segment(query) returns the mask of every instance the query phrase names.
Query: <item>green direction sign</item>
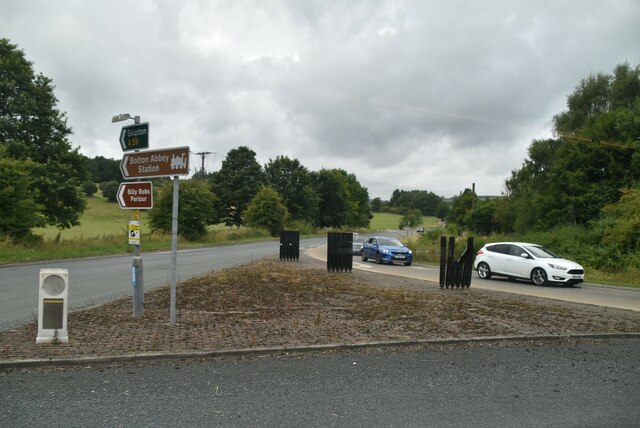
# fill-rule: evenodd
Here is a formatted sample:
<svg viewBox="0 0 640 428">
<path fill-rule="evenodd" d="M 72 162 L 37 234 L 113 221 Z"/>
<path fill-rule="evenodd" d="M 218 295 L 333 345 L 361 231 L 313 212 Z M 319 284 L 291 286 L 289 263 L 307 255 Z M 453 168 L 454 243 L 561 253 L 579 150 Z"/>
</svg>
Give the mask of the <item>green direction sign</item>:
<svg viewBox="0 0 640 428">
<path fill-rule="evenodd" d="M 148 137 L 149 133 L 149 123 L 142 123 L 122 127 L 120 138 L 119 140 L 123 151 L 146 149 L 149 147 L 149 141 Z"/>
</svg>

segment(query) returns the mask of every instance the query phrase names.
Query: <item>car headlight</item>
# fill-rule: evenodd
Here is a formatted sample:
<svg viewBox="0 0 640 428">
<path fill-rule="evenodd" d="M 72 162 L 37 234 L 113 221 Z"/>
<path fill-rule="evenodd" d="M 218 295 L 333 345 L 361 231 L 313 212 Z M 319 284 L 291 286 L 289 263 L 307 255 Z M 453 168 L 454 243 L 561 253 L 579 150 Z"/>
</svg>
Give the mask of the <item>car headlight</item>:
<svg viewBox="0 0 640 428">
<path fill-rule="evenodd" d="M 383 248 L 382 251 L 385 253 L 389 253 L 389 250 L 387 248 Z"/>
<path fill-rule="evenodd" d="M 548 263 L 549 266 L 554 269 L 563 271 L 567 270 L 567 268 L 559 265 Z"/>
<path fill-rule="evenodd" d="M 411 255 L 412 255 L 412 251 L 410 250 L 408 250 L 408 254 Z"/>
</svg>

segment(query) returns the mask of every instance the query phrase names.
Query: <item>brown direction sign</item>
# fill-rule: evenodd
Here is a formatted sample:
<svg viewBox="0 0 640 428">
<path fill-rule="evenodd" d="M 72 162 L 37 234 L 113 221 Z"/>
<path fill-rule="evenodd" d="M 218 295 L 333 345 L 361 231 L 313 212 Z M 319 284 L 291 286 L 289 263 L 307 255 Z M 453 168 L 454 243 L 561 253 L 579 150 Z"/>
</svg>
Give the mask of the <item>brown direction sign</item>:
<svg viewBox="0 0 640 428">
<path fill-rule="evenodd" d="M 156 150 L 148 150 L 125 154 L 120 165 L 120 169 L 125 180 L 139 178 L 161 177 L 166 176 L 189 175 L 189 146 L 175 148 Z"/>
<path fill-rule="evenodd" d="M 149 209 L 153 208 L 153 186 L 152 182 L 124 182 L 120 184 L 117 195 L 117 197 L 119 204 L 122 209 Z"/>
</svg>

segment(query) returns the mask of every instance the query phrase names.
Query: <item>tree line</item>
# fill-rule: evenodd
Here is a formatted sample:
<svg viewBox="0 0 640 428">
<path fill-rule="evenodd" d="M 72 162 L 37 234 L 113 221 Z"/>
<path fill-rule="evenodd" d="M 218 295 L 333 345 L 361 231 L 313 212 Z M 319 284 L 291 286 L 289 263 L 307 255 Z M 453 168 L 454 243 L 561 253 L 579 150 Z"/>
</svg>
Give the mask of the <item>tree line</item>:
<svg viewBox="0 0 640 428">
<path fill-rule="evenodd" d="M 640 243 L 640 128 L 640 65 L 632 66 L 626 62 L 617 65 L 611 74 L 597 73 L 582 79 L 567 99 L 567 110 L 553 116 L 553 138 L 533 141 L 528 149 L 528 156 L 520 168 L 513 170 L 510 177 L 506 179 L 504 196 L 481 201 L 469 188 L 453 201 L 449 221 L 461 228 L 483 235 L 516 233 L 521 234 L 572 229 L 572 246 L 588 248 L 582 259 L 592 259 L 592 266 L 616 270 L 626 265 L 640 266 L 638 254 Z"/>
<path fill-rule="evenodd" d="M 263 168 L 256 159 L 256 153 L 245 145 L 229 151 L 219 170 L 209 174 L 196 174 L 193 179 L 180 181 L 180 217 L 179 232 L 191 239 L 196 239 L 206 234 L 206 225 L 223 223 L 229 226 L 249 226 L 265 228 L 274 236 L 286 227 L 306 229 L 311 227 L 330 228 L 351 228 L 368 227 L 371 216 L 368 191 L 358 181 L 355 175 L 340 169 L 323 169 L 316 172 L 310 171 L 297 160 L 283 155 L 270 160 Z M 158 230 L 171 231 L 172 187 L 168 181 L 159 187 L 158 203 L 150 213 L 151 226 Z"/>
<path fill-rule="evenodd" d="M 92 159 L 84 156 L 68 141 L 71 130 L 67 124 L 66 114 L 58 110 L 52 80 L 39 73 L 35 73 L 33 65 L 16 45 L 3 38 L 0 42 L 0 214 L 0 236 L 20 240 L 34 239 L 31 230 L 36 227 L 53 226 L 63 229 L 77 225 L 86 205 L 86 197 L 96 193 L 99 185 L 105 197 L 115 202 L 121 175 L 118 161 L 99 156 Z M 310 171 L 297 160 L 280 155 L 262 167 L 257 161 L 255 152 L 245 146 L 230 150 L 217 173 L 197 175 L 189 180 L 182 180 L 180 198 L 180 232 L 185 236 L 194 239 L 204 235 L 207 225 L 221 223 L 237 226 L 246 225 L 264 227 L 274 234 L 287 225 L 319 227 L 367 227 L 371 218 L 368 190 L 360 184 L 355 176 L 341 169 L 323 169 L 316 172 Z M 158 194 L 150 217 L 153 228 L 170 231 L 170 192 L 169 179 L 154 180 Z"/>
</svg>

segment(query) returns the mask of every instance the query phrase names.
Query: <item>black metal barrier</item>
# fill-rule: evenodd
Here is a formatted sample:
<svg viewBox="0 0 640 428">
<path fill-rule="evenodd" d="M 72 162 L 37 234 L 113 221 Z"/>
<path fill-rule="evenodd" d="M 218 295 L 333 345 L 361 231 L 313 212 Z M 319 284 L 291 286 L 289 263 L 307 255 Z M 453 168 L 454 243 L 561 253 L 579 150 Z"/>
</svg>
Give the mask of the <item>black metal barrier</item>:
<svg viewBox="0 0 640 428">
<path fill-rule="evenodd" d="M 353 241 L 353 233 L 337 232 L 328 232 L 327 253 L 327 271 L 352 271 L 353 259 L 352 251 Z"/>
<path fill-rule="evenodd" d="M 281 231 L 280 238 L 280 251 L 279 255 L 281 260 L 299 260 L 299 251 L 300 231 Z"/>
<path fill-rule="evenodd" d="M 464 251 L 458 260 L 454 262 L 455 241 L 455 237 L 449 237 L 449 243 L 447 249 L 447 238 L 442 235 L 440 243 L 440 288 L 469 288 L 471 283 L 471 277 L 473 269 L 473 237 L 467 238 L 467 245 Z"/>
</svg>

